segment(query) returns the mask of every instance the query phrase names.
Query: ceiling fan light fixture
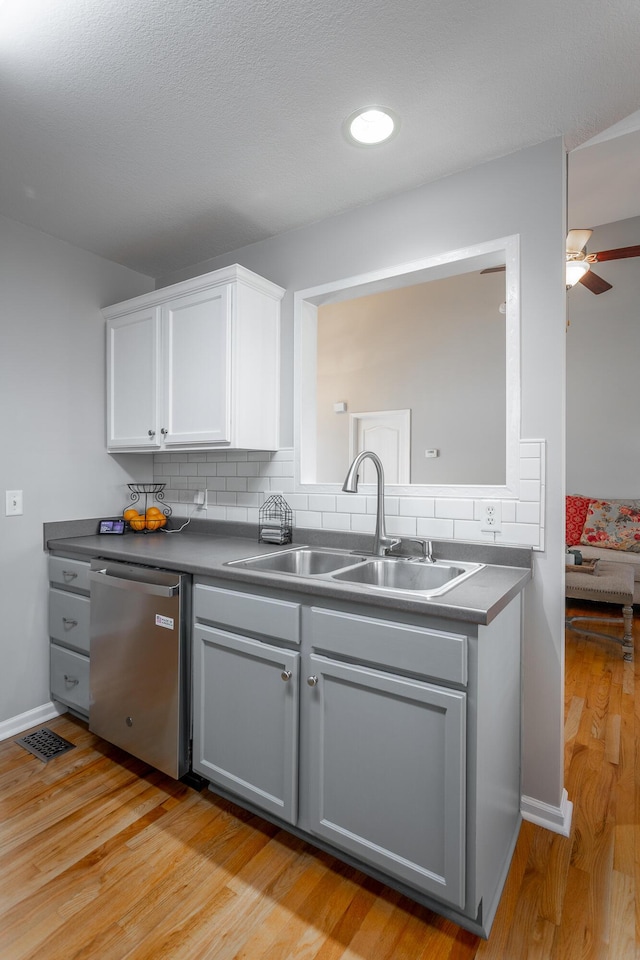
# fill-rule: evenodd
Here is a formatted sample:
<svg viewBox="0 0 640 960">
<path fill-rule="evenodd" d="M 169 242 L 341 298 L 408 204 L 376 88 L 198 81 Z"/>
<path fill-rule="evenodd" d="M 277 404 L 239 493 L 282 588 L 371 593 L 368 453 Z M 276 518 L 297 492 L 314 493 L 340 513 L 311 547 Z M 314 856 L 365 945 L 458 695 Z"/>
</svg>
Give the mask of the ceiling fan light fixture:
<svg viewBox="0 0 640 960">
<path fill-rule="evenodd" d="M 576 285 L 590 269 L 590 264 L 584 260 L 568 259 L 566 265 L 566 288 L 569 289 Z"/>
<path fill-rule="evenodd" d="M 386 107 L 370 106 L 356 111 L 347 118 L 344 123 L 344 130 L 348 140 L 352 143 L 363 146 L 373 146 L 387 141 L 398 132 L 399 121 L 396 115 Z"/>
</svg>

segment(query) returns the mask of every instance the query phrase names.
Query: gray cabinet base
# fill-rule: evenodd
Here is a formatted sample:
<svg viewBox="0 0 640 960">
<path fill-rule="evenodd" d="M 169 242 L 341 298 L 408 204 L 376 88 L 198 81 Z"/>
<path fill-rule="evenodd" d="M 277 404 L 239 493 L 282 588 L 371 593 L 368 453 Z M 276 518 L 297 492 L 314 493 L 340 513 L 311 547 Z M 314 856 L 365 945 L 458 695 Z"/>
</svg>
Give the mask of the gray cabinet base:
<svg viewBox="0 0 640 960">
<path fill-rule="evenodd" d="M 453 908 L 449 905 L 391 877 L 387 874 L 314 836 L 276 817 L 268 815 L 260 808 L 215 785 L 208 784 L 210 792 L 237 805 L 263 819 L 280 827 L 287 832 L 307 842 L 312 846 L 327 853 L 357 869 L 366 875 L 397 891 L 412 900 L 448 919 L 477 936 L 487 939 L 497 908 L 519 834 L 521 820 L 513 835 L 505 861 L 501 881 L 498 886 L 492 903 L 486 905 L 481 902 L 477 914 L 472 917 Z"/>
</svg>

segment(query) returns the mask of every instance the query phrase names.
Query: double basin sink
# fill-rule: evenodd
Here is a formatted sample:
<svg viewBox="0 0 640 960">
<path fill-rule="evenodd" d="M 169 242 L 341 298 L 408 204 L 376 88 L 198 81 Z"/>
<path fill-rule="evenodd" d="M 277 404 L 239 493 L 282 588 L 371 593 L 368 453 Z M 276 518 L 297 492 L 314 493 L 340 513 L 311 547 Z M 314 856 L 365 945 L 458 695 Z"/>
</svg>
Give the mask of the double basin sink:
<svg viewBox="0 0 640 960">
<path fill-rule="evenodd" d="M 485 564 L 440 560 L 432 562 L 416 559 L 366 557 L 357 553 L 307 547 L 300 547 L 267 555 L 232 561 L 226 565 L 288 576 L 327 579 L 337 582 L 348 583 L 387 591 L 416 594 L 425 597 L 440 596 L 477 572 Z"/>
</svg>

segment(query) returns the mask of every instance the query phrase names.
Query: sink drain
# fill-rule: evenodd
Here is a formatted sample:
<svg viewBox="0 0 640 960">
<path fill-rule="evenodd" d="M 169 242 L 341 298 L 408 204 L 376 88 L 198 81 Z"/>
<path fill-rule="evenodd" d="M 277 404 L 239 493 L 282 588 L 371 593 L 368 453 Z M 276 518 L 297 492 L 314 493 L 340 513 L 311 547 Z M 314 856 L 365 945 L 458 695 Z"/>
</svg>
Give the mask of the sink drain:
<svg viewBox="0 0 640 960">
<path fill-rule="evenodd" d="M 47 728 L 44 728 L 13 741 L 45 763 L 61 755 L 74 748 L 74 744 L 57 735 Z"/>
</svg>

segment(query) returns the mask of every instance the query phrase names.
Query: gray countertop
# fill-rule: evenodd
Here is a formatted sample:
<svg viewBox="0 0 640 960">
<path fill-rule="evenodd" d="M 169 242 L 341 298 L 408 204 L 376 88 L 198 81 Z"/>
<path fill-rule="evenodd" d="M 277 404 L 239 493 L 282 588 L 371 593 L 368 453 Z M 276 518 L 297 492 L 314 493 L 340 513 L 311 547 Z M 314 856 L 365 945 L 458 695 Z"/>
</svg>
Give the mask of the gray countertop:
<svg viewBox="0 0 640 960">
<path fill-rule="evenodd" d="M 249 537 L 193 532 L 138 534 L 129 533 L 122 536 L 89 535 L 49 537 L 45 528 L 45 545 L 52 552 L 102 558 L 166 568 L 202 577 L 214 577 L 248 585 L 255 584 L 289 591 L 363 603 L 380 608 L 432 615 L 481 624 L 488 624 L 520 592 L 531 577 L 531 567 L 492 562 L 441 597 L 428 598 L 314 577 L 304 577 L 225 566 L 230 561 L 291 549 L 291 545 L 280 547 L 259 543 Z M 521 562 L 528 554 L 524 551 L 513 551 L 493 547 L 486 556 L 494 561 L 502 549 L 506 560 L 514 557 Z M 469 560 L 483 561 L 481 545 L 469 545 Z M 464 545 L 455 544 L 454 559 L 464 559 Z M 446 545 L 438 543 L 437 557 L 447 557 Z M 311 538 L 299 539 L 298 545 L 309 543 Z"/>
</svg>

